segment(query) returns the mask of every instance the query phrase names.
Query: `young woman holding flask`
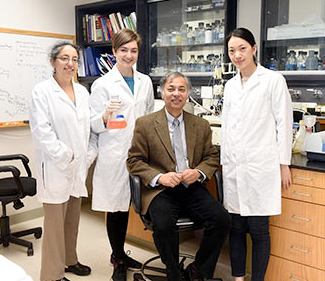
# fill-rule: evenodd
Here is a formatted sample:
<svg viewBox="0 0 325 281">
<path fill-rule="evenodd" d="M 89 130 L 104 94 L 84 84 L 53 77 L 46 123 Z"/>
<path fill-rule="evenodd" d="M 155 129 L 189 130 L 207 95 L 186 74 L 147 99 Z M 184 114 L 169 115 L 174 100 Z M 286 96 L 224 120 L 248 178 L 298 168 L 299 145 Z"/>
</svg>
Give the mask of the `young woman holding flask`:
<svg viewBox="0 0 325 281">
<path fill-rule="evenodd" d="M 222 119 L 222 128 L 221 161 L 223 173 L 224 203 L 232 218 L 232 224 L 229 238 L 232 273 L 236 281 L 243 281 L 245 276 L 246 254 L 246 234 L 250 234 L 253 246 L 252 253 L 252 281 L 263 281 L 269 260 L 270 251 L 269 216 L 281 214 L 281 186 L 286 189 L 291 186 L 291 175 L 289 167 L 291 159 L 292 135 L 292 111 L 291 100 L 284 77 L 279 73 L 266 69 L 256 61 L 257 46 L 253 34 L 245 28 L 238 28 L 231 32 L 226 40 L 230 60 L 238 69 L 237 75 L 228 81 L 225 86 Z"/>
<path fill-rule="evenodd" d="M 129 174 L 126 167 L 127 152 L 130 147 L 136 118 L 152 112 L 154 108 L 154 99 L 152 82 L 149 77 L 135 70 L 134 65 L 137 61 L 141 42 L 140 36 L 134 31 L 127 29 L 122 29 L 114 35 L 112 45 L 117 64 L 107 73 L 92 84 L 90 101 L 91 107 L 91 129 L 98 134 L 98 155 L 93 178 L 93 193 L 92 210 L 107 212 L 107 232 L 112 250 L 111 261 L 114 266 L 113 281 L 126 281 L 126 269 L 140 270 L 141 266 L 139 262 L 126 255 L 124 248 L 130 204 L 130 195 Z M 112 119 L 114 123 L 109 124 Z"/>
</svg>

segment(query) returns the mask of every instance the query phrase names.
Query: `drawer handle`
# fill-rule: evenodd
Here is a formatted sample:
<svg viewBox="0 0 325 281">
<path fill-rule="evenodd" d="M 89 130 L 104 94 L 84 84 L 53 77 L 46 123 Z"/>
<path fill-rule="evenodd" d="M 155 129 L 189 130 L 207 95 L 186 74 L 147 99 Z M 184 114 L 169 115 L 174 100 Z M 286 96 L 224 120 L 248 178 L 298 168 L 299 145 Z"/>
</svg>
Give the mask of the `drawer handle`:
<svg viewBox="0 0 325 281">
<path fill-rule="evenodd" d="M 295 281 L 300 281 L 300 280 L 295 278 L 291 276 L 291 277 L 288 278 Z"/>
<path fill-rule="evenodd" d="M 308 181 L 313 181 L 313 179 L 312 178 L 308 178 L 300 177 L 296 175 L 293 177 L 296 179 Z"/>
<path fill-rule="evenodd" d="M 309 253 L 309 251 L 307 250 L 301 249 L 297 247 L 293 246 L 291 246 L 291 249 L 305 253 Z"/>
<path fill-rule="evenodd" d="M 310 194 L 301 193 L 296 191 L 294 191 L 293 194 L 296 195 L 308 197 L 312 197 L 312 195 Z"/>
<path fill-rule="evenodd" d="M 310 220 L 311 222 L 311 219 L 300 217 L 296 215 L 293 215 L 292 218 L 301 220 L 309 222 Z"/>
</svg>

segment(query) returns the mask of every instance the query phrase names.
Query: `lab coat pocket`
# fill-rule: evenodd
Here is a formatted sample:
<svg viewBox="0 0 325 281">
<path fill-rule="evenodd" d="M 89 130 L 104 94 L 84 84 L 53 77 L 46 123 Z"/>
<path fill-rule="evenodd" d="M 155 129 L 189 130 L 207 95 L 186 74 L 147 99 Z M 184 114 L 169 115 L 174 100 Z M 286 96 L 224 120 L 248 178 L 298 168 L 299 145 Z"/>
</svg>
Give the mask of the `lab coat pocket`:
<svg viewBox="0 0 325 281">
<path fill-rule="evenodd" d="M 261 146 L 256 148 L 252 147 L 246 149 L 245 154 L 246 154 L 247 174 L 248 184 L 253 188 L 262 188 L 265 184 L 269 182 L 273 182 L 279 170 L 279 165 L 277 162 L 276 152 L 277 152 L 276 148 L 271 146 Z"/>
<path fill-rule="evenodd" d="M 44 184 L 45 188 L 50 195 L 51 193 L 52 198 L 59 197 L 61 196 L 62 191 L 64 191 L 69 184 L 70 174 L 68 170 L 69 169 L 62 170 L 59 168 L 57 166 L 54 162 L 50 161 L 46 162 L 44 162 Z"/>
</svg>

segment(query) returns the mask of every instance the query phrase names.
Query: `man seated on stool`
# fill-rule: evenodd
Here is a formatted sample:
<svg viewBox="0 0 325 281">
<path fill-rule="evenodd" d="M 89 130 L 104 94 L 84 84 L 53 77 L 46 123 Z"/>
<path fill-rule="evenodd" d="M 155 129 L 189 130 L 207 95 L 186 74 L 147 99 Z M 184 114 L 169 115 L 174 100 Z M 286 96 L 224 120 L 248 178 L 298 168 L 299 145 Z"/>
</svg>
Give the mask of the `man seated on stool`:
<svg viewBox="0 0 325 281">
<path fill-rule="evenodd" d="M 178 267 L 179 259 L 179 243 L 178 234 L 175 225 L 181 213 L 185 213 L 196 222 L 204 226 L 203 237 L 199 249 L 196 254 L 194 262 L 187 267 L 185 271 L 188 280 L 204 280 L 203 267 L 214 257 L 218 258 L 222 246 L 226 238 L 229 227 L 229 218 L 228 213 L 217 200 L 215 200 L 203 184 L 213 175 L 218 166 L 219 158 L 217 149 L 212 145 L 211 138 L 212 134 L 208 121 L 184 111 L 183 108 L 188 98 L 190 89 L 190 82 L 184 75 L 178 72 L 170 72 L 161 79 L 160 86 L 161 94 L 166 106 L 162 110 L 137 119 L 132 142 L 127 161 L 127 166 L 130 173 L 139 176 L 143 185 L 142 198 L 143 214 L 148 214 L 153 222 L 153 236 L 156 247 L 161 257 L 162 262 L 166 265 L 168 280 L 173 281 L 180 281 L 181 275 Z"/>
</svg>

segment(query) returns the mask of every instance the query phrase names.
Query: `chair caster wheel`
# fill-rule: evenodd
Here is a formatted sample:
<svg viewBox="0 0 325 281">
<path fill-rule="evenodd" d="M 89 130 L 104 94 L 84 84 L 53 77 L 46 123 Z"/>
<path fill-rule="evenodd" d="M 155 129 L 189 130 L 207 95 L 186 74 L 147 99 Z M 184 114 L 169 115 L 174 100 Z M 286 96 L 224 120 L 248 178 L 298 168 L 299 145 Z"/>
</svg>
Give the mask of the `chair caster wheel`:
<svg viewBox="0 0 325 281">
<path fill-rule="evenodd" d="M 33 256 L 34 252 L 33 249 L 29 248 L 27 250 L 27 256 Z"/>
<path fill-rule="evenodd" d="M 41 238 L 42 234 L 42 231 L 38 231 L 40 232 L 36 232 L 34 235 L 35 238 L 37 239 Z"/>
</svg>

